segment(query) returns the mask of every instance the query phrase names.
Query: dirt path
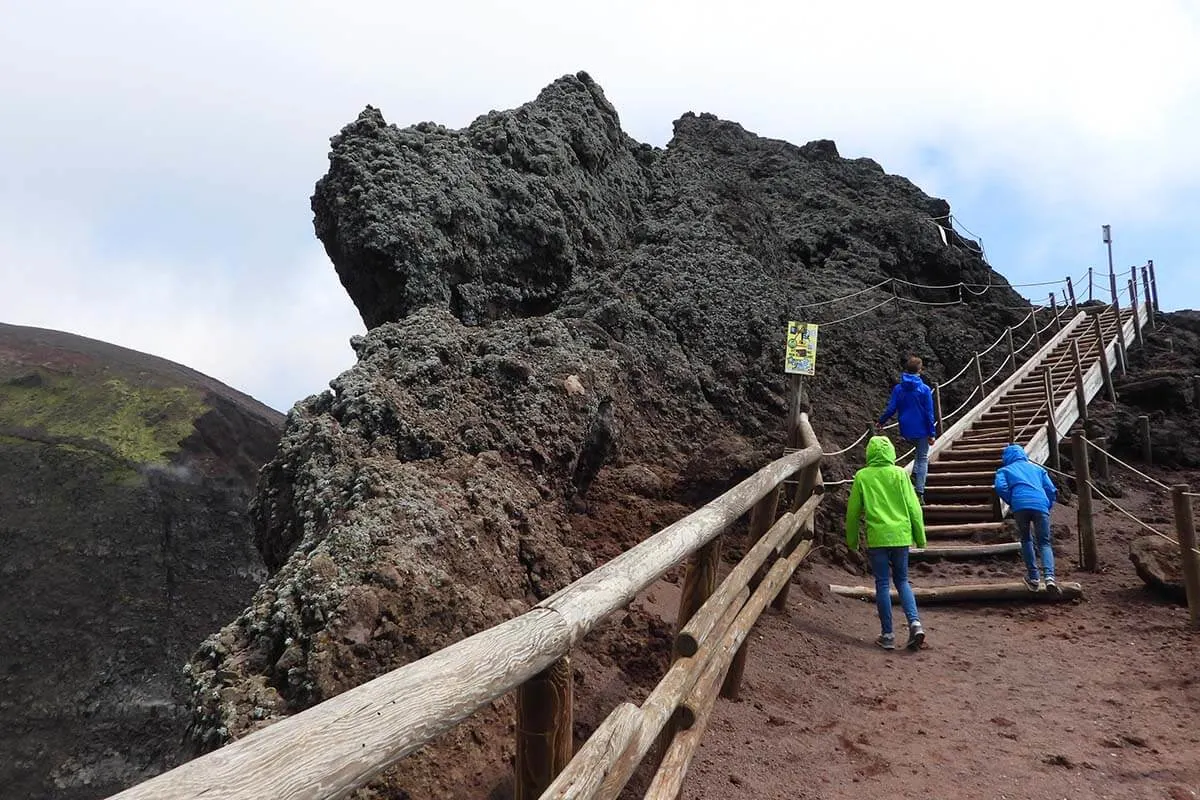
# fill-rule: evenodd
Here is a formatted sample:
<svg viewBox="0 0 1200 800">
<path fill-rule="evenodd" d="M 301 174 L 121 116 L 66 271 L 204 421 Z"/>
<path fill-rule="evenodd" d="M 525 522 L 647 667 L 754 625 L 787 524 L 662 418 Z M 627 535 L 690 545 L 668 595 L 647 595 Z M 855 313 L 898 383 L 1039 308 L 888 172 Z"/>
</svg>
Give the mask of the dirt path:
<svg viewBox="0 0 1200 800">
<path fill-rule="evenodd" d="M 920 612 L 930 637 L 925 651 L 885 653 L 872 645 L 879 628 L 873 605 L 831 596 L 822 588 L 830 582 L 848 583 L 846 572 L 823 566 L 806 569 L 787 612 L 767 615 L 756 630 L 740 703 L 721 701 L 688 779 L 685 797 L 707 800 L 892 797 L 1057 799 L 1062 798 L 1200 798 L 1200 634 L 1186 630 L 1186 610 L 1158 600 L 1143 587 L 1128 558 L 1128 542 L 1140 535 L 1136 524 L 1114 511 L 1097 514 L 1097 529 L 1103 573 L 1090 575 L 1077 569 L 1074 508 L 1057 507 L 1053 523 L 1065 526 L 1055 545 L 1060 579 L 1083 583 L 1083 602 L 1053 605 L 929 606 Z M 917 585 L 1020 576 L 1017 560 L 981 565 L 945 565 L 914 576 Z M 1170 501 L 1125 482 L 1128 492 L 1120 503 L 1170 533 Z"/>
</svg>

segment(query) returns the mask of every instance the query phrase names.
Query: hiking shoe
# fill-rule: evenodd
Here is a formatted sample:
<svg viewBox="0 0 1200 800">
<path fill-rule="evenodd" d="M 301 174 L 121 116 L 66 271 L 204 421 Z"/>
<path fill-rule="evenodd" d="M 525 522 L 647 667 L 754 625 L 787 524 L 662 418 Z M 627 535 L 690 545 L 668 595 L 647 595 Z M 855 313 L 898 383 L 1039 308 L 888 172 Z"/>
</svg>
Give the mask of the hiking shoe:
<svg viewBox="0 0 1200 800">
<path fill-rule="evenodd" d="M 923 647 L 926 636 L 922 625 L 918 620 L 909 625 L 909 631 L 908 640 L 906 644 L 906 649 L 915 651 Z"/>
<path fill-rule="evenodd" d="M 1056 596 L 1061 596 L 1063 593 L 1061 587 L 1059 587 L 1055 579 L 1051 577 L 1046 579 L 1045 584 L 1047 592 Z"/>
<path fill-rule="evenodd" d="M 923 507 L 926 505 L 924 492 L 917 493 L 919 505 Z"/>
<path fill-rule="evenodd" d="M 1034 592 L 1039 591 L 1039 582 L 1036 580 L 1027 577 L 1023 579 L 1024 584 L 1029 591 Z"/>
<path fill-rule="evenodd" d="M 876 640 L 876 644 L 884 650 L 895 650 L 895 638 L 894 634 L 881 634 Z"/>
</svg>

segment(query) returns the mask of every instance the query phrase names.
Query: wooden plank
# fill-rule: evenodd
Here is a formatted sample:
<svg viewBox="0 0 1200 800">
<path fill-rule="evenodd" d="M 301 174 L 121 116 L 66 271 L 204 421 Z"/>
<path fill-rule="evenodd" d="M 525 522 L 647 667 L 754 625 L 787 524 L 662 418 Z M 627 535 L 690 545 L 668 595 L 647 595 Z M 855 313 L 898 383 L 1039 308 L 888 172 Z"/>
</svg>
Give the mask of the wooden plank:
<svg viewBox="0 0 1200 800">
<path fill-rule="evenodd" d="M 910 558 L 923 561 L 943 559 L 953 560 L 1000 556 L 1005 555 L 1018 554 L 1021 546 L 1019 542 L 1007 542 L 995 544 L 951 546 L 942 546 L 910 549 Z"/>
<path fill-rule="evenodd" d="M 341 800 L 399 759 L 453 727 L 481 707 L 520 686 L 569 651 L 571 628 L 553 610 L 536 609 L 475 635 L 350 690 L 115 795 L 111 800 L 192 800 L 219 796 L 223 800 Z"/>
<path fill-rule="evenodd" d="M 716 536 L 775 488 L 778 483 L 821 457 L 820 445 L 788 454 L 766 466 L 716 499 L 611 560 L 540 603 L 538 607 L 552 609 L 562 616 L 570 628 L 572 646 L 615 610 L 622 608 L 660 576 Z"/>
<path fill-rule="evenodd" d="M 615 708 L 596 729 L 573 759 L 541 796 L 538 800 L 588 800 L 593 797 L 609 773 L 611 768 L 627 751 L 642 724 L 641 710 L 631 703 L 625 702 Z"/>
<path fill-rule="evenodd" d="M 1055 594 L 1045 591 L 1030 591 L 1023 582 L 958 585 L 928 587 L 913 587 L 914 594 L 919 603 L 929 604 L 964 602 L 1012 601 L 1054 602 L 1082 598 L 1082 586 L 1078 583 L 1059 583 L 1062 594 Z M 875 601 L 874 587 L 831 585 L 830 590 L 835 594 L 860 600 Z M 898 601 L 898 596 L 894 588 L 891 593 L 894 601 Z"/>
<path fill-rule="evenodd" d="M 709 636 L 723 608 L 728 605 L 741 589 L 748 587 L 750 580 L 760 569 L 772 553 L 779 552 L 803 524 L 804 520 L 811 518 L 821 500 L 821 496 L 812 496 L 797 512 L 785 514 L 759 539 L 719 585 L 708 600 L 679 632 L 675 642 L 675 650 L 683 656 L 695 655 L 702 641 Z"/>
</svg>

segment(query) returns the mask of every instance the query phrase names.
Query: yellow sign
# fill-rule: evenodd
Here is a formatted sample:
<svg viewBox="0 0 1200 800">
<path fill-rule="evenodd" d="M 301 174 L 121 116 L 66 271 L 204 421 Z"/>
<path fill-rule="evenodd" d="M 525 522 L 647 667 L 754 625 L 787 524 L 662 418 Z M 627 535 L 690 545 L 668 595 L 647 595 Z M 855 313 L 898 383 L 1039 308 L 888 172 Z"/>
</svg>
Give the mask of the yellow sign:
<svg viewBox="0 0 1200 800">
<path fill-rule="evenodd" d="M 789 321 L 787 331 L 785 358 L 785 373 L 811 376 L 815 374 L 815 366 L 817 350 L 818 325 L 814 324 Z"/>
</svg>

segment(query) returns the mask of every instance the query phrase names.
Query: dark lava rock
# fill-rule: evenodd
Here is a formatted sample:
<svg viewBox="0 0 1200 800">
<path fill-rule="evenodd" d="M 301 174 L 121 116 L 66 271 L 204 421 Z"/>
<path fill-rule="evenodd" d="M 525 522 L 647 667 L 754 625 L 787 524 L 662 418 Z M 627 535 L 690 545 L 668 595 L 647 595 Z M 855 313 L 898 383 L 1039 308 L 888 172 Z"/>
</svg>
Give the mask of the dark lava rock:
<svg viewBox="0 0 1200 800">
<path fill-rule="evenodd" d="M 370 107 L 333 139 L 329 170 L 313 196 L 315 228 L 370 332 L 354 342 L 359 363 L 291 412 L 277 457 L 266 467 L 253 510 L 256 540 L 273 573 L 244 613 L 207 642 L 189 667 L 197 704 L 193 739 L 201 749 L 213 747 L 521 612 L 591 567 L 611 542 L 653 534 L 661 515 L 636 512 L 652 501 L 672 511 L 705 502 L 782 452 L 786 391 L 782 365 L 785 324 L 790 318 L 822 323 L 817 376 L 806 382 L 818 433 L 832 447 L 852 441 L 879 411 L 904 353 L 923 355 L 934 380 L 958 369 L 1023 316 L 1024 301 L 980 259 L 980 247 L 936 226 L 950 207 L 868 159 L 843 159 L 831 141 L 797 145 L 762 138 L 708 114 L 682 115 L 665 150 L 626 137 L 599 86 L 583 73 L 559 79 L 521 109 L 486 114 L 462 131 L 425 123 L 401 130 Z M 450 745 L 427 748 L 389 777 L 389 791 L 445 797 L 459 772 L 461 756 Z M 484 740 L 473 775 L 503 774 L 506 714 L 493 708 L 455 733 Z M 890 277 L 932 286 L 965 282 L 993 288 L 960 294 L 957 288 L 868 288 Z M 943 399 L 950 409 L 970 390 L 962 380 Z M 989 372 L 1006 357 L 999 347 L 983 363 Z M 589 639 L 583 657 L 603 645 Z"/>
<path fill-rule="evenodd" d="M 107 796 L 180 762 L 190 700 L 180 670 L 203 638 L 222 621 L 242 610 L 267 572 L 252 543 L 247 507 L 259 469 L 278 445 L 283 416 L 210 378 L 165 360 L 65 333 L 0 324 L 0 540 L 5 548 L 0 570 L 0 613 L 3 635 L 0 658 L 0 796 L 73 800 Z"/>
<path fill-rule="evenodd" d="M 1187 605 L 1186 589 L 1182 572 L 1182 562 L 1179 546 L 1158 536 L 1144 536 L 1131 541 L 1129 556 L 1135 567 L 1138 576 L 1151 588 L 1180 605 Z"/>
</svg>

